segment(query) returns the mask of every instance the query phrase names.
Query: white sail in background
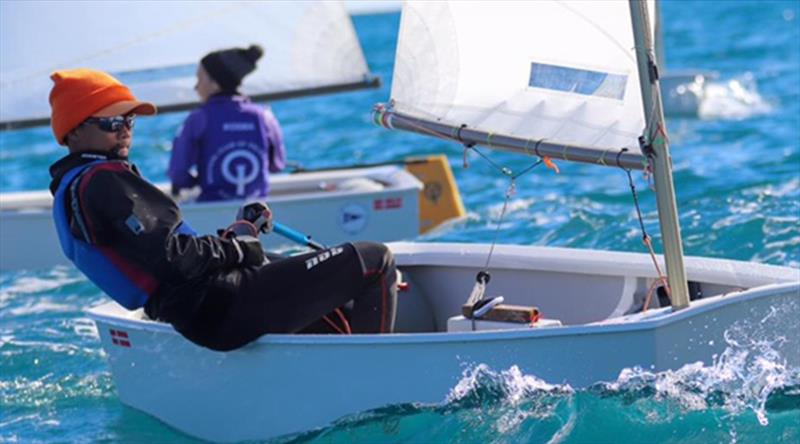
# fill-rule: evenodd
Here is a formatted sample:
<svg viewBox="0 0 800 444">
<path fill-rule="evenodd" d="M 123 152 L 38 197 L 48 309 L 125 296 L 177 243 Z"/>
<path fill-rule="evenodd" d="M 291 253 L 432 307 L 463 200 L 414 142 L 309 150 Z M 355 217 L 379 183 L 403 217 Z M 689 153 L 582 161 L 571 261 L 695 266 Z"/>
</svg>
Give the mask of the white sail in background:
<svg viewBox="0 0 800 444">
<path fill-rule="evenodd" d="M 198 100 L 194 90 L 196 66 L 202 56 L 213 50 L 259 43 L 266 51 L 256 71 L 245 79 L 242 91 L 250 96 L 265 96 L 367 83 L 372 80 L 350 18 L 341 2 L 227 2 L 205 1 L 115 1 L 111 2 L 43 1 L 2 1 L 0 7 L 0 125 L 49 118 L 48 94 L 52 84 L 49 75 L 53 70 L 86 67 L 109 71 L 129 85 L 140 99 L 151 101 L 162 107 L 190 106 Z"/>
<path fill-rule="evenodd" d="M 642 136 L 645 124 L 628 2 L 542 1 L 531 2 L 407 2 L 403 9 L 391 97 L 392 111 L 400 115 L 457 127 L 461 126 L 495 135 L 534 140 L 545 140 L 548 144 L 615 152 L 627 147 L 629 153 L 640 153 L 637 137 Z"/>
</svg>

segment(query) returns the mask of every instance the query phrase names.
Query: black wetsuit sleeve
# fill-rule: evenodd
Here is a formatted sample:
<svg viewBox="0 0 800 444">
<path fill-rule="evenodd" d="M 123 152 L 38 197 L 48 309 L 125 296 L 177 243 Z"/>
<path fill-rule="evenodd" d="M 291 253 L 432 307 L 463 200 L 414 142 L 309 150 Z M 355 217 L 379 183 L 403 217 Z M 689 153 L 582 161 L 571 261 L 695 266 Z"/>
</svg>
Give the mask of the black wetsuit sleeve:
<svg viewBox="0 0 800 444">
<path fill-rule="evenodd" d="M 154 186 L 129 169 L 127 165 L 120 163 L 87 173 L 78 185 L 78 195 L 84 220 L 92 242 L 99 246 L 107 247 L 120 257 L 159 278 L 172 282 L 181 282 L 208 274 L 218 270 L 237 267 L 241 256 L 235 244 L 230 240 L 211 235 L 197 236 L 174 233 L 181 221 L 180 211 L 173 200 Z"/>
<path fill-rule="evenodd" d="M 186 279 L 192 279 L 219 270 L 237 267 L 240 259 L 240 254 L 231 240 L 209 235 L 205 236 L 195 236 L 180 234 L 175 234 L 168 238 L 166 251 L 167 259 L 178 275 Z"/>
</svg>

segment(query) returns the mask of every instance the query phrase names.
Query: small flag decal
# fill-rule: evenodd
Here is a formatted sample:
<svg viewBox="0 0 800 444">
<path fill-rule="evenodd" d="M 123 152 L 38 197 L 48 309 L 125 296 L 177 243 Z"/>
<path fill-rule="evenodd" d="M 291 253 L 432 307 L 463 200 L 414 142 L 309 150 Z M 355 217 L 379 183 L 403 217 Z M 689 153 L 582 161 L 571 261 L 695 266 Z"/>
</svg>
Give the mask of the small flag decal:
<svg viewBox="0 0 800 444">
<path fill-rule="evenodd" d="M 124 347 L 131 347 L 131 344 L 129 340 L 128 333 L 124 331 L 119 330 L 109 329 L 110 333 L 113 344 Z"/>
</svg>

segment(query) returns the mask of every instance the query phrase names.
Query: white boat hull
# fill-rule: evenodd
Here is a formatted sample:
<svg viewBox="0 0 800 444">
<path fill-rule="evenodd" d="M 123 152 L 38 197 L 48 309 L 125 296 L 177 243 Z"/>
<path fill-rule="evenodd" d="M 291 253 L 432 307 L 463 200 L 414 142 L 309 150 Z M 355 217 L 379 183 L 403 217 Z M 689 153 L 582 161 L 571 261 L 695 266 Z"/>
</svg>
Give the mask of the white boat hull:
<svg viewBox="0 0 800 444">
<path fill-rule="evenodd" d="M 779 333 L 785 340 L 775 342 L 775 348 L 791 367 L 800 365 L 800 324 L 800 270 L 721 260 L 689 258 L 686 265 L 689 279 L 700 282 L 707 296 L 678 313 L 664 308 L 630 314 L 654 277 L 647 255 L 550 248 L 499 246 L 494 253 L 489 295 L 503 294 L 507 303 L 537 305 L 546 317 L 561 319 L 563 327 L 532 328 L 524 323 L 503 330 L 445 333 L 446 318 L 458 315 L 488 251 L 488 245 L 430 244 L 399 243 L 391 245 L 411 290 L 401 294 L 396 335 L 268 335 L 237 351 L 221 353 L 201 348 L 180 337 L 170 326 L 141 319 L 141 313 L 128 312 L 111 302 L 90 310 L 107 353 L 121 401 L 195 437 L 218 441 L 258 440 L 305 431 L 325 425 L 343 416 L 392 404 L 413 402 L 434 403 L 443 401 L 467 368 L 483 363 L 498 371 L 515 366 L 548 382 L 584 387 L 599 381 L 615 381 L 621 370 L 637 366 L 659 372 L 699 361 L 708 365 L 728 347 L 725 335 L 735 329 L 754 328 L 753 340 L 765 340 L 764 331 Z"/>
<path fill-rule="evenodd" d="M 380 167 L 271 176 L 271 195 L 266 199 L 279 222 L 304 233 L 325 244 L 366 239 L 380 241 L 411 239 L 420 234 L 419 195 L 422 183 L 400 166 Z M 52 198 L 47 190 L 34 192 L 6 193 L 0 195 L 0 270 L 40 269 L 69 263 L 62 253 L 52 218 Z M 242 201 L 226 201 L 205 203 L 183 203 L 181 208 L 184 218 L 199 234 L 211 234 L 229 225 L 233 220 Z M 274 249 L 292 243 L 278 235 L 262 236 L 262 242 L 266 248 Z M 159 184 L 165 192 L 169 189 L 169 184 Z"/>
</svg>

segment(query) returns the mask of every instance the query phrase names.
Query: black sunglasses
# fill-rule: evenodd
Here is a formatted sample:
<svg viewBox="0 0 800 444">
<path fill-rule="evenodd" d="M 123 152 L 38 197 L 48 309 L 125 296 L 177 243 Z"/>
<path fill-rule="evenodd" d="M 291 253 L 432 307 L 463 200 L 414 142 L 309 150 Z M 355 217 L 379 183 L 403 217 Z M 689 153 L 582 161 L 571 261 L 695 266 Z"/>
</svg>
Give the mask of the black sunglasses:
<svg viewBox="0 0 800 444">
<path fill-rule="evenodd" d="M 124 127 L 130 130 L 134 127 L 135 121 L 135 114 L 129 114 L 124 116 L 104 117 L 90 117 L 83 122 L 84 124 L 89 123 L 96 124 L 100 130 L 114 133 L 118 132 Z"/>
</svg>

